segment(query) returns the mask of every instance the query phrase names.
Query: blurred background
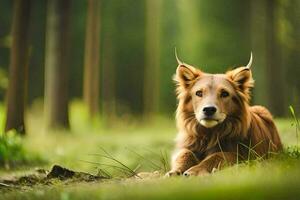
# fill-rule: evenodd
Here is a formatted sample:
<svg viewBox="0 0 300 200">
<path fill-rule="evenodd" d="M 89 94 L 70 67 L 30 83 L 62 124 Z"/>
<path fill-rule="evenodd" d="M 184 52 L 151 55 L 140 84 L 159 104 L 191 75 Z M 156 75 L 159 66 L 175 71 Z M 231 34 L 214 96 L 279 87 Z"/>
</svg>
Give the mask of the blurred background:
<svg viewBox="0 0 300 200">
<path fill-rule="evenodd" d="M 91 132 L 91 127 L 95 127 L 94 132 L 104 132 L 120 123 L 128 127 L 131 123 L 149 125 L 149 121 L 158 120 L 158 125 L 143 131 L 155 133 L 159 130 L 170 133 L 173 137 L 175 133 L 174 116 L 176 108 L 176 100 L 172 78 L 177 66 L 174 52 L 175 46 L 181 60 L 210 73 L 223 73 L 228 69 L 247 64 L 252 50 L 254 58 L 252 68 L 256 82 L 256 86 L 253 92 L 253 103 L 263 105 L 269 108 L 275 117 L 290 117 L 289 105 L 293 106 L 296 114 L 300 109 L 300 65 L 300 1 L 296 0 L 212 0 L 208 1 L 200 0 L 44 0 L 0 0 L 0 72 L 1 130 L 7 131 L 14 130 L 18 133 L 38 133 L 44 131 L 61 129 L 76 132 Z M 57 144 L 57 138 L 53 138 L 52 147 Z M 36 140 L 35 148 L 44 139 Z M 139 141 L 145 140 L 145 136 L 140 136 Z M 62 146 L 66 144 L 64 139 L 60 141 Z M 29 146 L 33 144 L 33 140 L 29 140 Z M 62 152 L 58 147 L 57 154 Z"/>
</svg>

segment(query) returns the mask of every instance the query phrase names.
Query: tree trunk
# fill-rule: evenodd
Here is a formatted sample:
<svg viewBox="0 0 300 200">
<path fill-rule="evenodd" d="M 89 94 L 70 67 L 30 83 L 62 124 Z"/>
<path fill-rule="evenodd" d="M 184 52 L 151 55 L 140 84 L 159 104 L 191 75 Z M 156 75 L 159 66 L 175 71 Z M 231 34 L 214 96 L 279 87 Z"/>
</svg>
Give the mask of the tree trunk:
<svg viewBox="0 0 300 200">
<path fill-rule="evenodd" d="M 87 105 L 89 113 L 91 117 L 95 116 L 99 110 L 99 52 L 100 44 L 99 46 L 100 36 L 100 0 L 88 0 L 87 23 L 86 28 L 85 51 L 84 75 L 84 92 L 83 90 L 85 104 Z"/>
<path fill-rule="evenodd" d="M 116 18 L 116 14 L 118 11 L 116 8 L 115 1 L 108 1 L 107 9 L 106 14 L 107 19 L 103 25 L 105 27 L 103 44 L 103 55 L 102 64 L 102 85 L 103 83 L 102 92 L 103 97 L 102 106 L 102 113 L 104 124 L 107 128 L 109 128 L 114 125 L 114 120 L 116 116 L 116 60 L 115 62 L 116 56 L 116 35 L 118 34 L 117 29 Z"/>
<path fill-rule="evenodd" d="M 103 64 L 103 75 L 104 73 L 103 80 L 103 110 L 102 108 L 104 124 L 107 128 L 112 127 L 116 112 L 115 97 L 115 92 L 116 88 L 115 83 L 115 63 L 114 59 L 115 57 L 114 44 L 113 39 L 109 36 L 104 39 L 104 43 L 105 49 L 103 53 L 105 58 Z"/>
<path fill-rule="evenodd" d="M 285 113 L 285 103 L 284 99 L 285 97 L 284 90 L 285 92 L 284 72 L 283 68 L 281 64 L 281 50 L 279 46 L 278 37 L 277 33 L 279 33 L 278 28 L 276 12 L 277 6 L 277 1 L 271 0 L 267 0 L 266 13 L 266 29 L 268 36 L 266 39 L 266 67 L 267 71 L 266 72 L 267 84 L 269 95 L 269 105 L 272 112 L 275 116 L 283 116 Z"/>
<path fill-rule="evenodd" d="M 266 78 L 267 73 L 266 66 L 266 52 L 267 44 L 266 42 L 268 35 L 265 24 L 267 23 L 266 18 L 266 9 L 267 3 L 263 0 L 251 0 L 250 3 L 250 12 L 251 30 L 250 28 L 251 46 L 252 50 L 254 59 L 252 68 L 253 74 L 255 81 L 255 85 L 253 93 L 253 98 L 254 104 L 268 105 L 268 96 L 269 94 L 267 88 L 267 82 Z"/>
<path fill-rule="evenodd" d="M 285 5 L 281 7 L 283 7 L 284 18 L 286 22 L 290 28 L 287 30 L 285 32 L 283 40 L 285 52 L 285 61 L 284 66 L 286 66 L 287 73 L 285 73 L 285 79 L 288 84 L 289 90 L 289 104 L 293 106 L 298 114 L 300 111 L 300 81 L 299 77 L 300 71 L 300 61 L 299 57 L 300 53 L 300 14 L 299 9 L 300 11 L 300 4 L 299 0 L 291 0 L 283 4 Z"/>
<path fill-rule="evenodd" d="M 24 112 L 27 82 L 27 77 L 29 57 L 28 40 L 29 19 L 30 15 L 30 0 L 15 0 L 14 8 L 13 12 L 12 33 L 12 42 L 10 58 L 9 79 L 9 84 L 7 92 L 7 108 L 5 130 L 6 131 L 13 129 L 22 134 L 25 134 Z"/>
<path fill-rule="evenodd" d="M 146 61 L 144 75 L 144 113 L 146 117 L 150 117 L 158 113 L 159 109 L 159 83 L 160 78 L 159 74 L 160 64 L 160 16 L 161 0 L 146 0 Z"/>
<path fill-rule="evenodd" d="M 202 44 L 204 40 L 201 28 L 204 24 L 201 22 L 201 18 L 199 16 L 199 10 L 201 10 L 202 2 L 195 0 L 185 1 L 187 0 L 175 0 L 178 11 L 178 21 L 179 37 L 180 39 L 176 42 L 178 54 L 179 54 L 179 58 L 186 62 L 190 64 L 189 59 L 196 63 L 199 59 L 199 47 L 203 48 L 203 44 Z M 201 60 L 200 63 L 204 61 Z"/>
<path fill-rule="evenodd" d="M 69 28 L 70 6 L 71 0 L 49 0 L 47 7 L 46 41 L 45 52 L 45 100 L 44 100 L 46 127 L 52 129 L 62 128 L 67 129 L 69 128 L 68 105 L 68 78 L 69 56 L 69 37 L 70 32 Z"/>
</svg>

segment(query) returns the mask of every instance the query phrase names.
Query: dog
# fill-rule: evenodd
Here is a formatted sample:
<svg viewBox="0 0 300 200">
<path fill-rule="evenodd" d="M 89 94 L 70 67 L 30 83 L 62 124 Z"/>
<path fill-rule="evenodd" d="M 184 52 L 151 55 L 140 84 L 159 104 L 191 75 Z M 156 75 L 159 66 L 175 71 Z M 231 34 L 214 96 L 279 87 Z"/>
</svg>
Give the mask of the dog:
<svg viewBox="0 0 300 200">
<path fill-rule="evenodd" d="M 251 94 L 251 90 L 254 86 L 254 81 L 252 77 L 251 67 L 253 58 L 251 54 L 248 64 L 228 71 L 224 74 L 212 74 L 206 73 L 198 69 L 179 60 L 175 49 L 176 58 L 178 65 L 174 79 L 176 86 L 178 105 L 176 113 L 176 120 L 178 132 L 175 152 L 172 157 L 171 169 L 165 176 L 199 176 L 209 174 L 216 170 L 250 159 L 263 158 L 268 158 L 273 154 L 281 151 L 283 147 L 281 141 L 279 134 L 273 120 L 273 117 L 267 109 L 261 106 L 250 106 Z"/>
</svg>

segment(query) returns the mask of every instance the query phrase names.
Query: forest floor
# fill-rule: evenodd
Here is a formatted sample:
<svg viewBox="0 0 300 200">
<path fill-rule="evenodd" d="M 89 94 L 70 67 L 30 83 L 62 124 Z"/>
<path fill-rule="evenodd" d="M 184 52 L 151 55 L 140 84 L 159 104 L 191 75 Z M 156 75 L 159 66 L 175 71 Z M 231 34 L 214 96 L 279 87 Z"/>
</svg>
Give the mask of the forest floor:
<svg viewBox="0 0 300 200">
<path fill-rule="evenodd" d="M 20 166 L 8 169 L 0 169 L 0 199 L 90 199 L 95 198 L 104 199 L 221 199 L 297 199 L 300 195 L 300 160 L 299 151 L 291 148 L 297 144 L 295 127 L 291 125 L 293 120 L 285 119 L 277 119 L 276 123 L 280 131 L 283 142 L 286 148 L 285 153 L 275 158 L 261 162 L 255 161 L 234 166 L 205 177 L 196 177 L 186 178 L 182 177 L 170 178 L 163 178 L 164 173 L 169 169 L 169 156 L 172 150 L 176 131 L 173 119 L 160 118 L 151 123 L 140 125 L 133 123 L 119 124 L 110 128 L 105 128 L 101 125 L 96 125 L 92 128 L 87 128 L 84 124 L 86 119 L 74 115 L 71 119 L 73 132 L 55 132 L 47 133 L 43 131 L 38 118 L 28 116 L 28 134 L 24 141 L 25 150 L 28 154 L 36 155 L 45 161 L 32 165 Z"/>
</svg>

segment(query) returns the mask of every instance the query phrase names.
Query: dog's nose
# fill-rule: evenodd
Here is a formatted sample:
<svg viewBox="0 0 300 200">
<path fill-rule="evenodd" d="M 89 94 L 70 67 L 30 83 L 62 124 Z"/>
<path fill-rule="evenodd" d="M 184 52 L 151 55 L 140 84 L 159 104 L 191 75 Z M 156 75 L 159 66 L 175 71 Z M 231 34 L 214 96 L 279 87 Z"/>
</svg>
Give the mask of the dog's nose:
<svg viewBox="0 0 300 200">
<path fill-rule="evenodd" d="M 204 107 L 203 110 L 204 114 L 207 116 L 211 116 L 216 113 L 217 109 L 216 107 L 212 106 L 206 106 L 208 107 Z"/>
</svg>

